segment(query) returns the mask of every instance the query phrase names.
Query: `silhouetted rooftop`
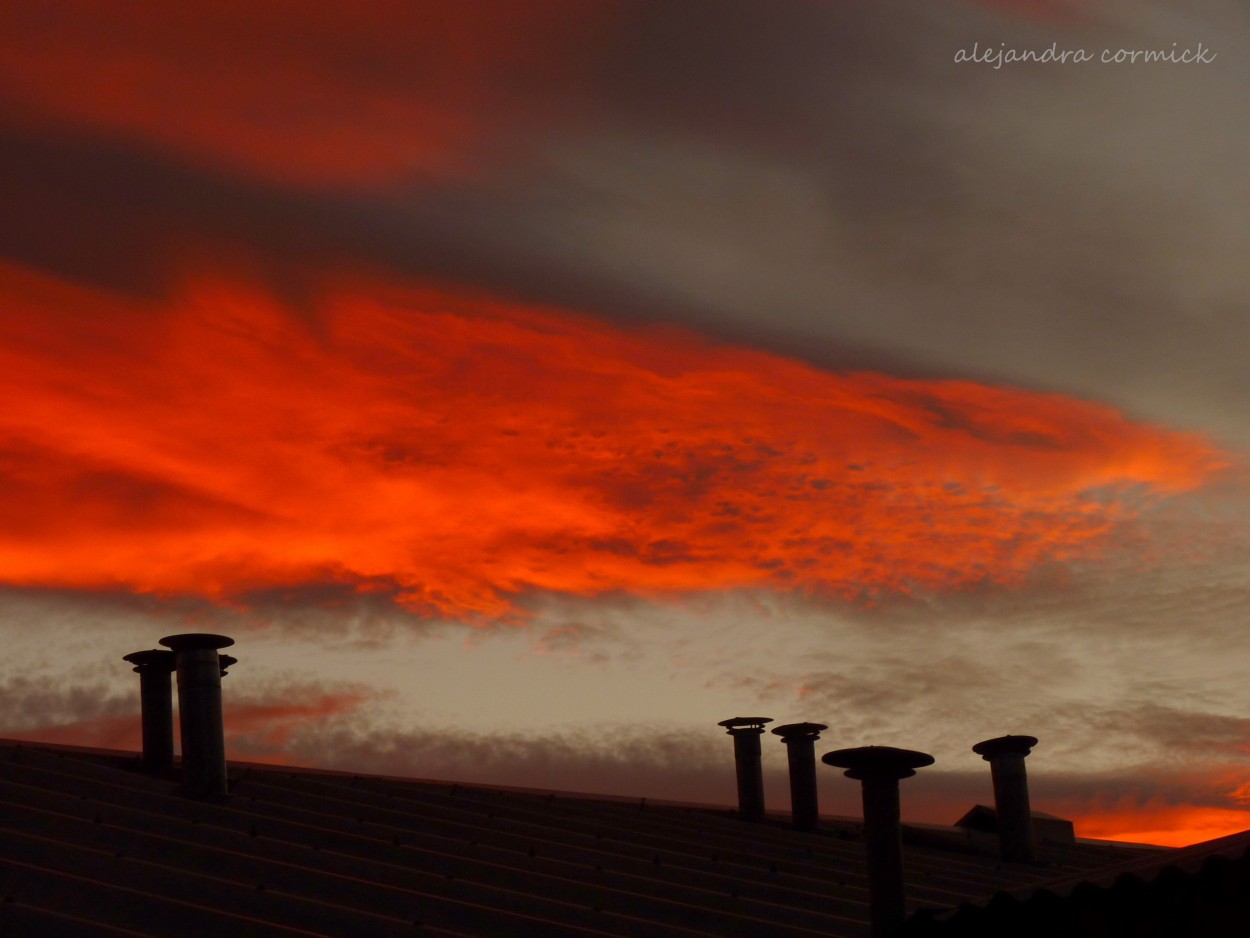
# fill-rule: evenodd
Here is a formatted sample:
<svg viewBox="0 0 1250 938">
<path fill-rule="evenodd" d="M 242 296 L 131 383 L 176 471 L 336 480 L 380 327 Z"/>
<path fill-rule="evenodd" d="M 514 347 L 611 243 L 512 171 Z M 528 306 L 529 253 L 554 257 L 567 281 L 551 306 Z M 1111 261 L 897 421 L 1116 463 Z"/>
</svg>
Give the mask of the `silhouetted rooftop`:
<svg viewBox="0 0 1250 938">
<path fill-rule="evenodd" d="M 1239 936 L 1250 934 L 1250 830 L 1179 849 L 1136 856 L 1094 871 L 1056 877 L 1045 882 L 1003 891 L 986 903 L 969 903 L 943 913 L 923 913 L 904 927 L 901 936 L 971 936 L 1010 935 L 1025 938 L 1048 938 L 1052 936 L 1136 936 L 1140 938 Z"/>
<path fill-rule="evenodd" d="M 231 762 L 229 800 L 215 804 L 178 795 L 176 778 L 154 778 L 139 771 L 138 754 L 0 740 L 0 930 L 6 935 L 257 935 L 638 936 L 859 936 L 868 934 L 865 864 L 858 820 L 827 817 L 820 832 L 794 832 L 782 814 L 749 824 L 723 808 L 385 777 Z M 904 827 L 907 908 L 951 911 L 965 904 L 984 905 L 997 894 L 1032 895 L 1051 882 L 1096 882 L 1128 863 L 1166 864 L 1185 852 L 1089 843 L 1043 844 L 1038 865 L 1010 864 L 978 852 L 959 828 L 912 824 Z"/>
</svg>

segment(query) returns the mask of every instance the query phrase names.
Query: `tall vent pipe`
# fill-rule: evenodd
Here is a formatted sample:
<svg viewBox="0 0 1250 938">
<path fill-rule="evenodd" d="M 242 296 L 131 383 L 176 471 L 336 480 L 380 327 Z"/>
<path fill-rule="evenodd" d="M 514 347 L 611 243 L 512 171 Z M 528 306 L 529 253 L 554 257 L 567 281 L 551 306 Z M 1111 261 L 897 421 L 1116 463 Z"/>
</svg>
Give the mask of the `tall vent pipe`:
<svg viewBox="0 0 1250 938">
<path fill-rule="evenodd" d="M 178 688 L 181 742 L 184 773 L 183 790 L 189 796 L 208 799 L 223 798 L 228 794 L 225 758 L 221 687 L 221 678 L 224 672 L 223 661 L 218 649 L 234 645 L 233 639 L 220 635 L 201 633 L 189 633 L 163 637 L 159 643 L 172 649 L 175 656 Z"/>
<path fill-rule="evenodd" d="M 792 810 L 793 826 L 796 830 L 810 831 L 817 827 L 819 818 L 814 742 L 820 738 L 819 733 L 829 727 L 822 724 L 804 722 L 782 725 L 772 729 L 772 733 L 780 736 L 787 749 Z"/>
<path fill-rule="evenodd" d="M 142 748 L 142 766 L 150 773 L 161 774 L 172 768 L 174 754 L 171 675 L 175 668 L 175 652 L 155 649 L 135 652 L 124 656 L 123 660 L 134 665 L 133 669 L 140 677 Z"/>
<path fill-rule="evenodd" d="M 1035 850 L 1032 819 L 1025 764 L 1025 759 L 1038 742 L 1037 738 L 1025 735 L 1008 735 L 979 742 L 971 748 L 990 763 L 995 799 L 995 808 L 1001 856 L 1006 860 L 1031 863 L 1035 858 Z"/>
<path fill-rule="evenodd" d="M 896 930 L 905 918 L 899 791 L 899 780 L 915 775 L 915 769 L 932 764 L 935 760 L 930 754 L 880 745 L 830 751 L 821 758 L 824 763 L 844 769 L 847 777 L 861 781 L 864 817 L 864 837 L 868 870 L 871 931 L 873 938 L 885 938 Z"/>
<path fill-rule="evenodd" d="M 772 722 L 772 718 L 762 717 L 735 717 L 718 723 L 733 737 L 739 804 L 739 817 L 744 820 L 755 821 L 762 819 L 765 811 L 760 738 L 765 724 Z"/>
</svg>

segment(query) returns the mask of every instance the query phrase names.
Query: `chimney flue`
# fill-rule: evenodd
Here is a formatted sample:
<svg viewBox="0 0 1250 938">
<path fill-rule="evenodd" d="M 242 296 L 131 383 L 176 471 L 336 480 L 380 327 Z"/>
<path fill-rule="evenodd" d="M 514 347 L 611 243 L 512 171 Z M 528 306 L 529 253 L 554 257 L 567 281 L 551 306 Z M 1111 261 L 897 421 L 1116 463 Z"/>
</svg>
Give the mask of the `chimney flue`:
<svg viewBox="0 0 1250 938">
<path fill-rule="evenodd" d="M 200 633 L 190 633 L 163 637 L 159 643 L 172 649 L 176 661 L 182 754 L 184 773 L 183 790 L 192 797 L 219 798 L 228 795 L 225 759 L 221 688 L 221 680 L 227 656 L 220 656 L 217 650 L 234 644 L 233 639 L 220 635 Z"/>
<path fill-rule="evenodd" d="M 1036 737 L 1020 735 L 1007 735 L 983 741 L 973 746 L 972 750 L 990 763 L 995 799 L 996 816 L 1001 856 L 1006 860 L 1031 863 L 1035 858 L 1032 818 L 1024 759 L 1038 742 Z"/>
<path fill-rule="evenodd" d="M 135 652 L 124 656 L 123 660 L 134 665 L 133 669 L 140 677 L 142 744 L 142 764 L 147 771 L 159 774 L 171 768 L 173 763 L 173 731 L 171 675 L 175 668 L 175 654 L 171 651 L 155 649 Z"/>
<path fill-rule="evenodd" d="M 915 769 L 933 764 L 935 758 L 925 753 L 891 747 L 869 746 L 828 752 L 821 758 L 824 763 L 844 769 L 847 777 L 861 781 L 864 817 L 864 836 L 868 870 L 870 913 L 873 938 L 885 938 L 900 926 L 905 916 L 900 820 L 899 781 L 915 774 Z"/>
<path fill-rule="evenodd" d="M 818 825 L 818 802 L 814 742 L 819 739 L 820 732 L 827 729 L 827 725 L 803 722 L 783 725 L 772 729 L 772 733 L 780 736 L 787 749 L 793 823 L 795 830 L 813 831 Z"/>
<path fill-rule="evenodd" d="M 755 821 L 762 819 L 765 811 L 760 738 L 765 724 L 772 722 L 772 718 L 760 717 L 736 717 L 731 719 L 719 722 L 734 739 L 734 745 L 739 807 L 739 817 L 744 820 Z"/>
</svg>

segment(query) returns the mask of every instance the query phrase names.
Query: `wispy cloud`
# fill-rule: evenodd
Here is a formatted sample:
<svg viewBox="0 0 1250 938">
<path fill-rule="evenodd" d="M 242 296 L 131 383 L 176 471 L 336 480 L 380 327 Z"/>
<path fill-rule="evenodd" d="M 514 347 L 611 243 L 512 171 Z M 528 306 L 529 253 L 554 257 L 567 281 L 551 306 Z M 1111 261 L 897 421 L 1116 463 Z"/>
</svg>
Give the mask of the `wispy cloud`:
<svg viewBox="0 0 1250 938">
<path fill-rule="evenodd" d="M 143 746 L 137 683 L 128 693 L 107 682 L 81 683 L 15 677 L 0 683 L 0 698 L 6 705 L 6 722 L 0 733 L 4 738 L 137 751 Z M 288 684 L 240 694 L 227 693 L 228 704 L 224 711 L 226 742 L 232 758 L 277 762 L 289 761 L 288 744 L 304 727 L 353 711 L 378 694 L 359 687 L 330 688 L 313 685 Z"/>
<path fill-rule="evenodd" d="M 499 129 L 552 118 L 551 90 L 579 74 L 579 63 L 613 7 L 557 0 L 521 3 L 376 2 L 365 8 L 345 3 L 308 5 L 266 0 L 242 7 L 199 2 L 171 6 L 146 0 L 106 11 L 91 2 L 65 2 L 53 8 L 8 8 L 0 17 L 0 104 L 6 116 L 29 124 L 92 132 L 139 148 L 166 151 L 192 163 L 253 174 L 283 184 L 368 188 L 421 177 L 457 175 L 496 152 Z"/>
</svg>

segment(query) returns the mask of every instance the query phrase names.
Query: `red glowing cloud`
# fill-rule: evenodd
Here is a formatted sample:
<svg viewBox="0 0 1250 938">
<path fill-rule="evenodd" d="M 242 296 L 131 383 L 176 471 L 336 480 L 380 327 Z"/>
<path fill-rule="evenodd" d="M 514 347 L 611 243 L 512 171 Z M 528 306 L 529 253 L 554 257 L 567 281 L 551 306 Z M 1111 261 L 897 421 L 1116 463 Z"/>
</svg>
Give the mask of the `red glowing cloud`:
<svg viewBox="0 0 1250 938">
<path fill-rule="evenodd" d="M 533 591 L 647 594 L 742 587 L 797 589 L 862 601 L 889 594 L 1019 583 L 1040 565 L 1094 557 L 1148 495 L 1196 489 L 1227 461 L 1199 437 L 1132 422 L 1108 407 L 1064 397 L 960 381 L 908 380 L 870 373 L 833 374 L 761 351 L 716 345 L 684 331 L 621 328 L 562 311 L 523 307 L 432 289 L 399 288 L 361 281 L 326 286 L 301 314 L 247 285 L 192 279 L 174 299 L 148 303 L 58 282 L 11 267 L 0 271 L 0 528 L 0 582 L 17 585 L 122 589 L 243 601 L 254 591 L 328 582 L 391 591 L 412 610 L 467 619 L 515 616 L 517 597 Z"/>
<path fill-rule="evenodd" d="M 7 5 L 0 12 L 0 113 L 44 124 L 69 124 L 170 151 L 197 164 L 220 165 L 293 184 L 370 185 L 416 176 L 458 174 L 494 148 L 494 135 L 505 127 L 550 118 L 542 89 L 558 84 L 571 85 L 611 5 L 563 0 L 484 2 L 480 0 L 371 0 L 366 4 L 259 0 L 246 3 L 138 1 L 121 5 L 71 0 L 53 5 Z"/>
</svg>

